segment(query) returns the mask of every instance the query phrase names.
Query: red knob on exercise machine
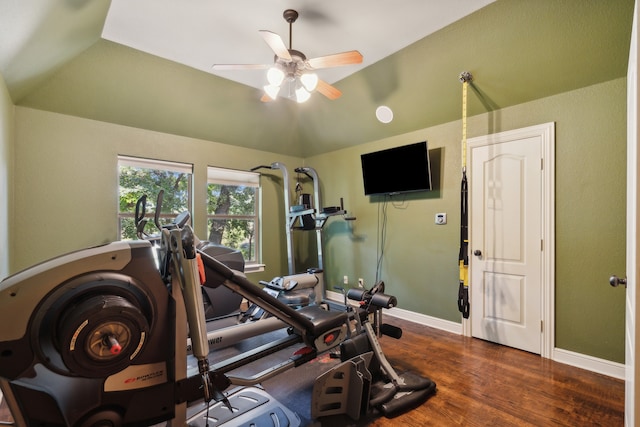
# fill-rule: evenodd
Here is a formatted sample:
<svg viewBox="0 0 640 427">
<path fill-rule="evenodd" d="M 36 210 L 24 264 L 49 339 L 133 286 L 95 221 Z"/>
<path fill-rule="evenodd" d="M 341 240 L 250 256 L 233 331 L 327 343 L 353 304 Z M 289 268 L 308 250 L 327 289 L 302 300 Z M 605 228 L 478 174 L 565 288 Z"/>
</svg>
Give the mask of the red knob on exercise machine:
<svg viewBox="0 0 640 427">
<path fill-rule="evenodd" d="M 112 335 L 110 335 L 106 337 L 107 345 L 109 348 L 110 353 L 113 355 L 117 355 L 121 353 L 122 349 L 122 347 L 115 337 Z"/>
</svg>

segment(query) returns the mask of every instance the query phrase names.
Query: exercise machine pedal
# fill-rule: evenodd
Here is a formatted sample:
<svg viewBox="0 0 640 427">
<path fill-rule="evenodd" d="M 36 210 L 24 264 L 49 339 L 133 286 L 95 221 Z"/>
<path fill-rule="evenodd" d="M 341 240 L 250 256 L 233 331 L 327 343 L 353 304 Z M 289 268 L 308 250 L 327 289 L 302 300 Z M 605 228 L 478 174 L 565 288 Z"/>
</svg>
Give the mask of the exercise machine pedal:
<svg viewBox="0 0 640 427">
<path fill-rule="evenodd" d="M 402 384 L 399 388 L 400 390 L 392 393 L 390 397 L 385 398 L 383 402 L 375 406 L 386 418 L 392 418 L 408 411 L 422 404 L 432 395 L 436 392 L 436 384 L 430 379 L 416 375 L 410 372 L 406 372 L 399 376 Z M 371 393 L 372 397 L 371 401 L 376 400 L 376 393 L 385 393 L 385 388 L 394 388 L 393 384 L 389 383 L 374 383 Z"/>
</svg>

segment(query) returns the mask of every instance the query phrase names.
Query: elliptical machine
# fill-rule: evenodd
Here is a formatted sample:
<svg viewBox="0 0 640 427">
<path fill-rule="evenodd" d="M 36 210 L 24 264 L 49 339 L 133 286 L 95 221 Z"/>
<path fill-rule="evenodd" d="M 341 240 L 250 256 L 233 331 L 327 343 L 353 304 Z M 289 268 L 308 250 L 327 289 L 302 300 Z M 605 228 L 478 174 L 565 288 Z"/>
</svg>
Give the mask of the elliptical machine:
<svg viewBox="0 0 640 427">
<path fill-rule="evenodd" d="M 205 318 L 209 321 L 230 317 L 237 317 L 241 311 L 242 297 L 223 287 L 212 288 L 208 287 L 202 287 Z M 147 204 L 147 194 L 143 195 L 136 201 L 134 222 L 138 239 L 150 241 L 154 250 L 159 251 L 162 230 L 163 226 L 160 221 L 160 213 L 162 208 L 165 190 L 161 189 L 157 194 L 153 222 L 158 233 L 150 234 L 145 231 L 149 222 L 146 218 Z M 244 272 L 245 262 L 241 251 L 206 241 L 197 242 L 197 249 L 208 254 L 236 271 Z M 186 224 L 178 224 L 182 227 Z"/>
</svg>

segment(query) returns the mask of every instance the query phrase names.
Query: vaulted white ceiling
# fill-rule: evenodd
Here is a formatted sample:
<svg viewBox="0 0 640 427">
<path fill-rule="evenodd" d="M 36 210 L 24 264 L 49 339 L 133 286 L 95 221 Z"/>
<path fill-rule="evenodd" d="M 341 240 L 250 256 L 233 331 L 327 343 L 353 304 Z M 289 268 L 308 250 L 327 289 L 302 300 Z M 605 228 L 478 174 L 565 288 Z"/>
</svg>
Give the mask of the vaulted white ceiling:
<svg viewBox="0 0 640 427">
<path fill-rule="evenodd" d="M 362 64 L 320 70 L 318 73 L 323 80 L 334 83 L 396 52 L 494 1 L 490 0 L 398 0 L 394 1 L 348 0 L 299 1 L 283 0 L 191 0 L 187 3 L 177 0 L 112 0 L 102 34 L 103 38 L 259 89 L 265 85 L 266 79 L 264 70 L 213 71 L 211 66 L 216 63 L 231 64 L 272 64 L 274 59 L 273 53 L 259 35 L 258 30 L 268 30 L 278 34 L 289 48 L 289 25 L 283 17 L 283 11 L 290 8 L 298 11 L 299 17 L 292 26 L 292 48 L 301 51 L 309 58 L 358 49 L 364 58 Z"/>
<path fill-rule="evenodd" d="M 469 71 L 474 76 L 468 111 L 471 116 L 626 76 L 634 0 L 375 0 L 186 0 L 0 0 L 0 73 L 15 105 L 171 134 L 305 157 L 419 130 L 460 119 L 460 72 Z M 304 105 L 284 99 L 269 103 L 260 102 L 265 77 L 263 69 L 213 73 L 213 63 L 271 63 L 274 55 L 257 31 L 265 29 L 280 35 L 288 45 L 289 26 L 281 14 L 290 7 L 301 15 L 293 25 L 293 47 L 311 58 L 356 49 L 365 56 L 362 64 L 319 70 L 320 78 L 335 85 L 343 94 L 335 101 L 316 94 Z M 394 109 L 394 120 L 386 125 L 376 120 L 375 111 L 382 103 Z"/>
</svg>

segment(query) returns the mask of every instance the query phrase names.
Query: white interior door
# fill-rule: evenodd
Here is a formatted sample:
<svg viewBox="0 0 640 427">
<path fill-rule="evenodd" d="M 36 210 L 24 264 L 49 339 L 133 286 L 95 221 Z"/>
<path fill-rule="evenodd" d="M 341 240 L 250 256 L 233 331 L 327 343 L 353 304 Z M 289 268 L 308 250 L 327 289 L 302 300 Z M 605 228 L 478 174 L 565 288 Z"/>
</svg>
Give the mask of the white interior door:
<svg viewBox="0 0 640 427">
<path fill-rule="evenodd" d="M 552 123 L 546 125 L 497 134 L 469 140 L 470 156 L 470 250 L 471 330 L 472 336 L 539 354 L 543 348 L 543 330 L 545 285 L 544 254 L 545 217 L 544 210 L 545 185 L 543 173 L 545 148 L 544 136 L 554 129 Z"/>
<path fill-rule="evenodd" d="M 636 309 L 640 295 L 636 289 L 639 274 L 637 266 L 636 257 L 640 250 L 640 242 L 637 236 L 640 219 L 640 213 L 638 195 L 639 182 L 638 169 L 639 160 L 638 139 L 638 34 L 637 30 L 638 14 L 638 6 L 637 1 L 635 7 L 627 76 L 627 191 L 627 223 L 626 270 L 627 278 L 625 326 L 626 330 L 625 351 L 626 366 L 625 399 L 625 425 L 629 427 L 636 426 L 635 421 L 640 405 L 636 400 L 634 396 L 640 396 L 638 389 L 640 382 L 640 366 L 635 349 L 640 329 L 636 327 Z"/>
</svg>

